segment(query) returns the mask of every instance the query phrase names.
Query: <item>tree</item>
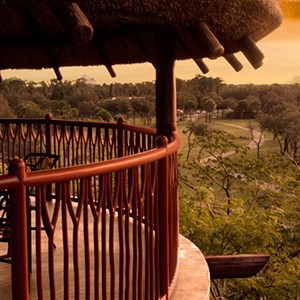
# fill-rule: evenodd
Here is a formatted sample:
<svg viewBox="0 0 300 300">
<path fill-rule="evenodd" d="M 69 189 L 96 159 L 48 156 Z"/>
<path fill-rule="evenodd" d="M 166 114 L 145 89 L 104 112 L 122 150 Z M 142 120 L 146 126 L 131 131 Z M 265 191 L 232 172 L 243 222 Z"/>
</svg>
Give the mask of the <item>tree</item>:
<svg viewBox="0 0 300 300">
<path fill-rule="evenodd" d="M 185 102 L 184 107 L 184 113 L 188 115 L 189 115 L 190 121 L 192 121 L 192 116 L 194 113 L 197 107 L 197 102 L 195 98 L 190 98 Z"/>
<path fill-rule="evenodd" d="M 218 77 L 214 78 L 210 77 L 206 77 L 201 75 L 197 75 L 192 79 L 187 81 L 186 85 L 190 92 L 196 96 L 196 97 L 200 97 L 207 94 L 213 92 L 217 92 L 218 94 L 218 90 L 223 86 L 223 81 L 222 79 Z"/>
<path fill-rule="evenodd" d="M 133 121 L 135 125 L 135 119 L 136 115 L 139 115 L 141 119 L 144 123 L 146 125 L 151 125 L 151 121 L 154 116 L 154 104 L 148 100 L 144 98 L 140 97 L 141 98 L 132 98 L 130 101 L 131 109 L 133 117 Z"/>
<path fill-rule="evenodd" d="M 298 180 L 300 169 L 279 155 L 265 156 L 258 160 L 246 156 L 247 150 L 235 144 L 234 140 L 220 133 L 200 137 L 195 137 L 198 142 L 193 145 L 201 145 L 202 149 L 199 158 L 180 164 L 180 180 L 181 205 L 180 210 L 181 232 L 190 239 L 207 255 L 215 255 L 249 253 L 269 253 L 271 257 L 267 266 L 258 276 L 247 279 L 232 279 L 216 280 L 212 283 L 211 298 L 216 299 L 297 299 L 299 288 L 299 262 L 300 214 L 298 201 L 300 184 Z M 236 155 L 230 156 L 223 155 L 233 148 L 238 151 Z M 203 156 L 211 155 L 210 160 L 202 160 Z"/>
<path fill-rule="evenodd" d="M 249 122 L 248 121 L 248 126 L 247 126 L 250 132 L 251 137 L 251 141 L 255 144 L 256 148 L 256 156 L 258 160 L 260 157 L 260 152 L 261 144 L 263 143 L 264 137 L 263 133 L 264 131 L 262 127 L 260 127 L 260 131 L 255 130 L 253 123 Z"/>
<path fill-rule="evenodd" d="M 224 112 L 228 107 L 227 108 L 227 103 L 221 96 L 217 96 L 219 97 L 214 98 L 216 103 L 217 115 L 217 119 L 219 119 L 219 112 L 221 109 L 221 117 L 223 120 L 224 116 Z"/>
<path fill-rule="evenodd" d="M 20 106 L 17 111 L 17 116 L 20 118 L 43 118 L 45 115 L 45 113 L 36 103 L 29 101 L 21 105 Z"/>
<path fill-rule="evenodd" d="M 257 114 L 259 111 L 261 107 L 261 103 L 258 97 L 254 95 L 249 95 L 246 98 L 247 103 L 248 101 L 248 111 L 252 113 Z"/>
<path fill-rule="evenodd" d="M 249 104 L 246 99 L 242 99 L 244 100 L 241 100 L 237 102 L 237 106 L 235 108 L 235 112 L 237 112 L 240 118 L 243 119 L 244 117 L 244 113 L 248 110 L 249 106 Z"/>
<path fill-rule="evenodd" d="M 53 116 L 57 118 L 68 119 L 73 119 L 77 117 L 79 113 L 78 110 L 72 107 L 71 106 L 67 101 L 63 100 L 56 100 L 52 101 L 51 109 Z"/>
<path fill-rule="evenodd" d="M 101 102 L 101 106 L 112 114 L 113 117 L 117 116 L 115 115 L 121 114 L 128 118 L 129 115 L 131 111 L 131 106 L 128 98 L 125 98 L 121 97 L 121 98 L 105 100 Z"/>
<path fill-rule="evenodd" d="M 203 137 L 211 133 L 211 130 L 208 129 L 208 125 L 204 123 L 190 123 L 186 128 L 186 130 L 183 130 L 183 134 L 186 134 L 187 136 L 188 142 L 187 144 L 188 148 L 185 160 L 188 161 L 190 158 L 191 151 L 196 147 L 196 144 L 194 143 L 198 143 L 198 138 Z"/>
<path fill-rule="evenodd" d="M 210 122 L 211 120 L 212 114 L 216 108 L 216 104 L 214 100 L 208 96 L 207 96 L 203 98 L 203 104 L 202 106 L 205 111 L 206 111 L 206 122 Z"/>
<path fill-rule="evenodd" d="M 281 104 L 277 104 L 266 113 L 262 113 L 257 116 L 257 119 L 262 129 L 270 132 L 273 134 L 273 138 L 277 141 L 280 149 L 280 154 L 286 157 L 298 165 L 299 158 L 300 138 L 300 113 L 295 106 L 285 106 Z"/>
<path fill-rule="evenodd" d="M 0 90 L 3 95 L 7 100 L 11 108 L 16 109 L 22 104 L 28 100 L 28 95 L 29 95 L 26 89 L 26 82 L 20 79 L 16 78 L 11 78 L 9 79 L 3 80 L 3 81 L 0 85 Z"/>
<path fill-rule="evenodd" d="M 14 111 L 12 110 L 4 96 L 0 93 L 0 105 L 1 109 L 0 112 L 0 116 L 1 118 L 5 118 L 14 117 Z"/>
<path fill-rule="evenodd" d="M 43 93 L 38 90 L 32 90 L 29 96 L 28 95 L 29 100 L 37 104 L 45 113 L 49 112 L 49 111 L 51 107 L 51 100 L 46 97 Z"/>
<path fill-rule="evenodd" d="M 48 87 L 50 95 L 50 99 L 53 100 L 64 100 L 73 93 L 73 92 L 75 88 L 71 81 L 60 81 L 55 79 L 51 79 Z"/>
<path fill-rule="evenodd" d="M 108 122 L 112 121 L 113 118 L 110 113 L 106 110 L 103 108 L 101 107 L 97 109 L 95 114 L 94 117 L 102 121 Z"/>
<path fill-rule="evenodd" d="M 185 108 L 186 103 L 190 100 L 197 103 L 197 99 L 196 98 L 193 94 L 183 91 L 179 92 L 177 92 L 177 108 L 182 110 L 186 109 Z"/>
<path fill-rule="evenodd" d="M 79 112 L 78 116 L 85 118 L 88 118 L 93 116 L 94 112 L 97 107 L 97 102 L 89 101 L 80 101 L 77 106 L 77 108 Z"/>
</svg>

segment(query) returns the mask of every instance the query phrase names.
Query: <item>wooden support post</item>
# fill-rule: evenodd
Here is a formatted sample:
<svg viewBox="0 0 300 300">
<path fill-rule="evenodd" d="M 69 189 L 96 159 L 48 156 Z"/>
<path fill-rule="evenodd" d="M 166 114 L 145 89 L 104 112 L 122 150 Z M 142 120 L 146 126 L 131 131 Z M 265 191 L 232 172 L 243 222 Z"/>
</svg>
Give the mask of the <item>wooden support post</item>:
<svg viewBox="0 0 300 300">
<path fill-rule="evenodd" d="M 2 83 L 3 79 L 2 80 L 1 70 L 0 72 L 0 83 Z"/>
<path fill-rule="evenodd" d="M 29 281 L 28 258 L 28 248 L 27 231 L 27 227 L 26 188 L 23 182 L 26 176 L 26 167 L 24 162 L 20 159 L 15 159 L 9 162 L 9 173 L 18 177 L 19 181 L 18 186 L 11 190 L 11 196 L 14 201 L 10 201 L 11 217 L 11 236 L 12 258 L 11 271 L 12 269 L 12 300 L 25 300 L 29 299 Z"/>
<path fill-rule="evenodd" d="M 174 74 L 175 56 L 175 36 L 173 30 L 162 28 L 158 30 L 156 38 L 156 59 L 155 63 L 156 73 L 156 119 L 157 135 L 165 135 L 171 141 L 171 133 L 176 130 L 176 83 Z"/>
</svg>

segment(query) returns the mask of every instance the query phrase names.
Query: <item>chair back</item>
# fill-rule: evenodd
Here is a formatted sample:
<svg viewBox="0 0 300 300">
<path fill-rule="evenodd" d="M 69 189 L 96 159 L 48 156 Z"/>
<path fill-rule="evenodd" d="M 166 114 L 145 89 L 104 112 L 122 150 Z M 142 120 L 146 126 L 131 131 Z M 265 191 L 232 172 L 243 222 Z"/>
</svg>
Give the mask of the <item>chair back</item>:
<svg viewBox="0 0 300 300">
<path fill-rule="evenodd" d="M 27 168 L 31 171 L 36 171 L 41 170 L 50 169 L 54 168 L 56 164 L 60 157 L 60 156 L 55 154 L 41 153 L 29 153 L 23 159 L 26 164 Z"/>
</svg>

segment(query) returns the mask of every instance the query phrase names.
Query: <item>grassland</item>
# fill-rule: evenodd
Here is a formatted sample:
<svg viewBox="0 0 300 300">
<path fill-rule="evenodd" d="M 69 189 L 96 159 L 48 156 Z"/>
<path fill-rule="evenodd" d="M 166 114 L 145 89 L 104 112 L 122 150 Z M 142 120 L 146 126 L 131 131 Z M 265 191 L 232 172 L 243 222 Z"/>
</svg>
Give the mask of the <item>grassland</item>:
<svg viewBox="0 0 300 300">
<path fill-rule="evenodd" d="M 208 124 L 210 128 L 217 130 L 221 130 L 226 132 L 234 136 L 235 140 L 239 145 L 248 146 L 251 141 L 251 135 L 248 129 L 250 121 L 254 129 L 259 131 L 259 124 L 254 120 L 213 120 Z M 268 132 L 264 132 L 264 142 L 260 149 L 262 154 L 269 153 L 269 152 L 274 153 L 278 151 L 278 147 L 277 142 L 273 140 L 272 134 Z M 187 135 L 183 133 L 189 123 L 187 122 L 179 122 L 178 125 L 178 132 L 181 138 L 181 146 L 180 151 L 184 157 L 185 156 L 188 148 L 188 142 Z M 249 155 L 255 157 L 256 155 L 256 149 L 252 149 L 249 151 Z M 204 122 L 202 119 L 198 122 Z"/>
</svg>

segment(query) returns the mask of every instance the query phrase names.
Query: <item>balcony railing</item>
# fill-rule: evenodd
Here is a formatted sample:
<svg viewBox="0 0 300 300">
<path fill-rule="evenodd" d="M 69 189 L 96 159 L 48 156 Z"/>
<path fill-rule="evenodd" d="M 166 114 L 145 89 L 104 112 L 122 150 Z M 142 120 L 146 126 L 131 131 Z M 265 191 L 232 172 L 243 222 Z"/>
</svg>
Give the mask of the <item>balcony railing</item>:
<svg viewBox="0 0 300 300">
<path fill-rule="evenodd" d="M 115 124 L 53 120 L 48 116 L 43 120 L 0 120 L 0 156 L 3 174 L 0 178 L 0 189 L 8 189 L 10 194 L 12 245 L 12 283 L 13 299 L 47 298 L 54 299 L 78 299 L 82 296 L 86 299 L 154 299 L 169 298 L 177 274 L 178 226 L 177 162 L 177 151 L 180 142 L 178 136 L 174 133 L 172 142 L 168 143 L 167 137 L 156 137 L 154 130 L 126 125 L 120 120 Z M 20 158 L 32 152 L 43 152 L 61 155 L 55 169 L 32 172 L 28 172 L 24 163 Z M 32 237 L 32 241 L 28 241 L 28 203 L 29 199 L 36 208 L 32 217 L 36 229 Z M 32 269 L 33 275 L 29 273 L 28 258 L 31 254 L 33 265 Z M 36 278 L 34 284 L 31 279 L 29 292 L 29 278 Z M 34 197 L 29 196 L 29 190 L 34 192 Z M 32 251 L 27 245 L 32 242 Z"/>
</svg>

